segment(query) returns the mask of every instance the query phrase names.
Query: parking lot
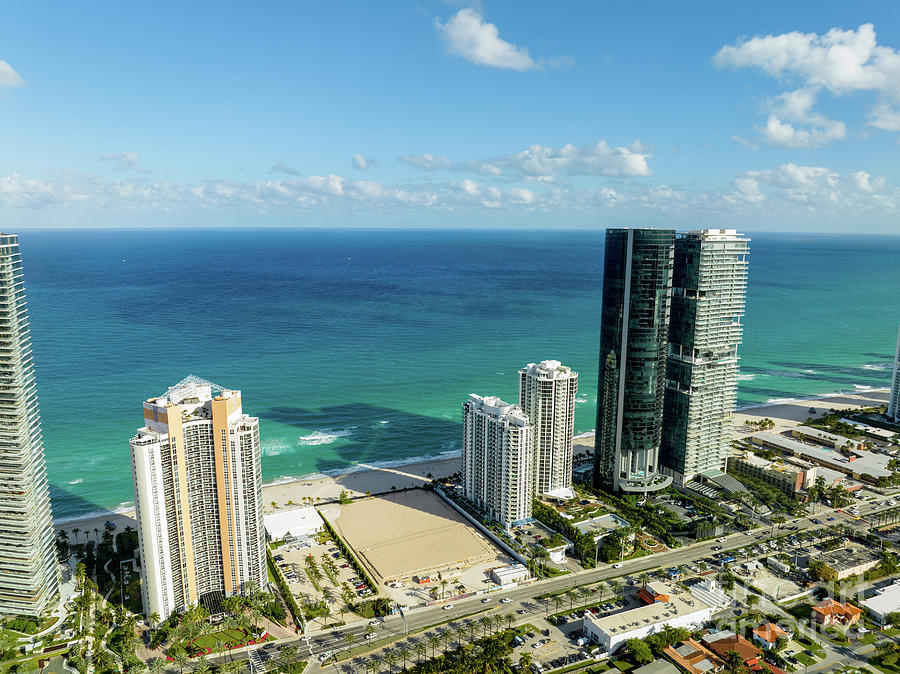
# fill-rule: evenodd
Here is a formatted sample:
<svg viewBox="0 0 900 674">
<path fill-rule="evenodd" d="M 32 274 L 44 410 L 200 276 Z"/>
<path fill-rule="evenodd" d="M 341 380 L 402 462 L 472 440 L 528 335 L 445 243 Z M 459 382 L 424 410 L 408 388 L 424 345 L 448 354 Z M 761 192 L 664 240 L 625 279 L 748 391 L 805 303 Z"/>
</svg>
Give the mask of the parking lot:
<svg viewBox="0 0 900 674">
<path fill-rule="evenodd" d="M 372 590 L 365 585 L 334 544 L 327 544 L 314 544 L 310 547 L 282 546 L 273 551 L 274 560 L 284 574 L 290 589 L 301 606 L 323 601 L 328 605 L 332 613 L 336 613 L 343 602 L 342 595 L 352 592 L 354 601 L 372 595 Z"/>
</svg>

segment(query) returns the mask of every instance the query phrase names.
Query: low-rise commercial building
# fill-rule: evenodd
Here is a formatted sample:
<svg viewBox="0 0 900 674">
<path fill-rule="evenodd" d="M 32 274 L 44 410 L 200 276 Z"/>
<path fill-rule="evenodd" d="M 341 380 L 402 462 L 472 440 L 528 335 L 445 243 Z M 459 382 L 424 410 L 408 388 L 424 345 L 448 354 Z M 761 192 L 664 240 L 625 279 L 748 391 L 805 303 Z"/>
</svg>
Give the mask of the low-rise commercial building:
<svg viewBox="0 0 900 674">
<path fill-rule="evenodd" d="M 638 592 L 638 597 L 644 605 L 612 615 L 600 617 L 588 613 L 584 618 L 583 629 L 585 636 L 611 653 L 615 651 L 631 638 L 641 639 L 659 631 L 665 626 L 696 629 L 709 620 L 716 611 L 731 602 L 717 586 L 714 579 L 708 578 L 686 592 L 680 591 L 665 583 L 650 583 Z"/>
<path fill-rule="evenodd" d="M 872 482 L 880 477 L 889 477 L 893 472 L 886 467 L 890 456 L 861 449 L 859 443 L 816 429 L 807 429 L 803 431 L 794 428 L 790 437 L 766 431 L 754 434 L 747 439 L 753 445 L 777 451 L 790 456 L 798 457 L 806 461 L 838 471 L 855 479 L 867 479 Z M 849 455 L 842 453 L 841 449 L 848 451 Z"/>
<path fill-rule="evenodd" d="M 812 606 L 811 611 L 811 616 L 814 621 L 820 624 L 827 626 L 837 625 L 846 627 L 854 625 L 859 622 L 862 613 L 861 609 L 853 605 L 848 602 L 842 603 L 832 598 L 828 598 L 823 601 Z"/>
<path fill-rule="evenodd" d="M 794 498 L 798 498 L 801 491 L 814 484 L 817 473 L 817 468 L 811 464 L 803 462 L 772 461 L 759 456 L 750 451 L 745 451 L 742 455 L 728 457 L 728 473 L 735 475 L 748 477 L 768 484 Z"/>
<path fill-rule="evenodd" d="M 324 529 L 324 522 L 316 509 L 311 506 L 293 509 L 267 515 L 263 517 L 266 537 L 269 542 L 280 541 L 290 542 L 308 540 Z"/>
<path fill-rule="evenodd" d="M 870 617 L 880 624 L 885 624 L 887 617 L 890 613 L 900 611 L 900 579 L 895 579 L 892 584 L 877 591 L 877 594 L 860 602 L 866 609 Z"/>
<path fill-rule="evenodd" d="M 824 553 L 815 560 L 823 564 L 827 570 L 831 572 L 836 580 L 842 580 L 849 577 L 860 575 L 878 565 L 881 557 L 873 552 L 864 548 L 848 547 Z"/>
<path fill-rule="evenodd" d="M 522 564 L 516 564 L 497 568 L 490 570 L 491 577 L 498 585 L 505 586 L 511 585 L 528 579 L 530 576 L 528 569 Z"/>
</svg>

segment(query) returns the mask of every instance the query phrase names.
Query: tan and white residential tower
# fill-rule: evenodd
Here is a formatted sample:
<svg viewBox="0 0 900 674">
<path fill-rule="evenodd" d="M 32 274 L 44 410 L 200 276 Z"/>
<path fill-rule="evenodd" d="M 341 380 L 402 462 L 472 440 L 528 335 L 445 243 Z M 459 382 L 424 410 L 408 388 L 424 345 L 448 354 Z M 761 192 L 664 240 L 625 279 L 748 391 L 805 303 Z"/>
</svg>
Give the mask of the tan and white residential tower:
<svg viewBox="0 0 900 674">
<path fill-rule="evenodd" d="M 191 375 L 168 390 L 167 394 L 143 402 L 144 424 L 130 442 L 141 557 L 143 605 L 146 614 L 157 613 L 163 619 L 192 605 L 262 587 L 266 579 L 262 501 L 261 457 L 258 419 L 242 413 L 240 391 L 227 390 Z"/>
<path fill-rule="evenodd" d="M 528 418 L 518 406 L 507 403 L 496 397 L 483 397 L 473 394 L 463 404 L 463 423 L 462 476 L 464 494 L 468 500 L 507 528 L 514 523 L 531 517 L 534 492 L 533 467 L 533 428 Z"/>
<path fill-rule="evenodd" d="M 532 363 L 519 370 L 519 405 L 534 427 L 534 490 L 536 494 L 545 494 L 561 498 L 573 498 L 572 483 L 575 402 L 579 375 L 556 360 L 545 360 L 538 364 Z"/>
<path fill-rule="evenodd" d="M 52 606 L 59 593 L 59 577 L 53 533 L 53 525 L 46 471 L 21 257 L 17 235 L 0 234 L 0 396 L 0 614 L 36 617 Z"/>
</svg>

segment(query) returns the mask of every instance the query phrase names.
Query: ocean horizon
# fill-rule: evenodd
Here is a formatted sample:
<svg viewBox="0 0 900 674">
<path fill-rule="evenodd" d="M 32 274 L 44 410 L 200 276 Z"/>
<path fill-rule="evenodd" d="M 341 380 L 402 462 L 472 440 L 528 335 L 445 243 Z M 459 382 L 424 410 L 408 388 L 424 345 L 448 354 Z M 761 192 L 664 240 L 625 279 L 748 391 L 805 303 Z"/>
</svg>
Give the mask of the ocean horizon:
<svg viewBox="0 0 900 674">
<path fill-rule="evenodd" d="M 158 395 L 190 373 L 242 392 L 245 413 L 260 417 L 265 482 L 352 470 L 356 466 L 454 455 L 459 449 L 461 403 L 471 391 L 515 400 L 518 368 L 530 362 L 556 358 L 580 373 L 576 433 L 594 429 L 604 230 L 332 230 L 276 229 L 98 230 L 27 230 L 20 233 L 53 510 L 58 521 L 128 506 L 133 501 L 128 441 L 142 420 L 142 400 Z M 738 406 L 887 387 L 900 312 L 900 236 L 747 233 L 751 237 L 750 274 Z"/>
</svg>

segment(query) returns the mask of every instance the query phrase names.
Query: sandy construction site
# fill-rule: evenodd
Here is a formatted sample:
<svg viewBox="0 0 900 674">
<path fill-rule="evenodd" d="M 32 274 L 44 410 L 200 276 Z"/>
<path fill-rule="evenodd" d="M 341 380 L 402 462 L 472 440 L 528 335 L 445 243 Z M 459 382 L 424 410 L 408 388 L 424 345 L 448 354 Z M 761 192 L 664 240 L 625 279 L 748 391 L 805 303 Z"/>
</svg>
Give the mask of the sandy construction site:
<svg viewBox="0 0 900 674">
<path fill-rule="evenodd" d="M 493 567 L 510 563 L 509 559 L 432 491 L 410 490 L 397 493 L 363 499 L 349 504 L 323 506 L 322 512 L 364 565 L 368 568 L 379 584 L 395 580 L 407 581 L 416 575 L 425 576 L 441 573 L 444 578 L 458 577 L 473 566 Z"/>
</svg>

